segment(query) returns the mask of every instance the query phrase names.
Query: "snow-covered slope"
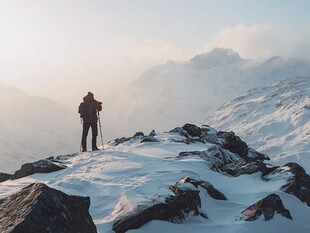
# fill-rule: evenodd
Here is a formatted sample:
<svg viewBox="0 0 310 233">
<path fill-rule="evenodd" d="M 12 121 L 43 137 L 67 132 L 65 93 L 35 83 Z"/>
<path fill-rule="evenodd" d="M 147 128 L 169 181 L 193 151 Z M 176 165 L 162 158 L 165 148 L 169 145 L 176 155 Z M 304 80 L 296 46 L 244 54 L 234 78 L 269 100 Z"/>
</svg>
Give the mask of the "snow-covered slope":
<svg viewBox="0 0 310 233">
<path fill-rule="evenodd" d="M 222 106 L 210 117 L 204 122 L 219 129 L 227 131 L 231 130 L 235 132 L 251 146 L 269 155 L 272 160 L 282 164 L 289 161 L 295 161 L 303 165 L 309 173 L 310 169 L 310 76 L 274 82 L 276 83 L 260 88 L 252 89 L 240 97 L 228 102 Z"/>
<path fill-rule="evenodd" d="M 32 96 L 21 90 L 11 86 L 0 84 L 0 146 L 1 150 L 0 159 L 0 170 L 4 172 L 11 172 L 19 168 L 21 164 L 43 158 L 53 155 L 63 153 L 67 153 L 79 150 L 80 134 L 79 120 L 77 114 L 72 112 L 65 107 L 47 98 L 42 97 Z"/>
<path fill-rule="evenodd" d="M 252 88 L 265 85 L 277 80 L 281 80 L 298 76 L 309 75 L 310 71 L 310 62 L 297 59 L 291 59 L 280 57 L 274 57 L 262 60 L 247 60 L 243 59 L 236 53 L 230 49 L 217 48 L 209 53 L 199 55 L 186 62 L 168 62 L 167 64 L 154 67 L 148 70 L 139 77 L 135 82 L 114 98 L 105 101 L 105 111 L 104 115 L 106 138 L 110 140 L 120 135 L 130 135 L 139 130 L 144 131 L 149 131 L 153 128 L 162 131 L 177 125 L 181 125 L 187 122 L 191 122 L 195 124 L 201 123 L 207 115 L 211 115 L 220 105 L 239 96 L 246 91 Z"/>
<path fill-rule="evenodd" d="M 273 179 L 263 180 L 260 172 L 250 175 L 243 175 L 236 177 L 227 176 L 208 168 L 213 156 L 219 156 L 211 152 L 217 144 L 197 142 L 188 144 L 179 142 L 187 138 L 177 133 L 161 133 L 154 136 L 159 142 L 149 142 L 141 143 L 141 137 L 137 136 L 129 140 L 116 140 L 105 146 L 105 151 L 88 152 L 69 158 L 62 157 L 61 160 L 69 167 L 63 170 L 48 174 L 37 174 L 17 180 L 0 183 L 0 199 L 5 197 L 33 182 L 43 182 L 52 187 L 72 195 L 90 196 L 91 202 L 90 211 L 99 233 L 112 233 L 112 225 L 116 218 L 133 210 L 139 205 L 151 205 L 162 201 L 169 195 L 173 195 L 168 186 L 173 185 L 183 177 L 188 176 L 194 179 L 205 180 L 211 183 L 226 196 L 228 200 L 215 200 L 204 190 L 200 190 L 200 197 L 202 202 L 201 209 L 208 215 L 208 219 L 198 216 L 187 216 L 187 222 L 179 224 L 156 220 L 152 221 L 138 229 L 127 231 L 132 232 L 155 233 L 188 232 L 203 233 L 207 232 L 226 233 L 236 232 L 241 233 L 261 233 L 288 232 L 303 233 L 308 232 L 310 228 L 309 220 L 310 208 L 295 197 L 280 190 L 281 186 L 285 184 L 291 176 L 288 168 Z M 292 213 L 293 221 L 275 213 L 273 220 L 265 221 L 261 218 L 253 222 L 240 219 L 241 212 L 248 207 L 271 193 L 279 194 L 285 207 Z M 206 155 L 210 160 L 197 156 L 177 157 L 182 151 L 208 151 Z M 210 137 L 216 135 L 216 131 L 210 128 L 206 130 Z M 222 153 L 228 153 L 232 156 L 236 156 L 222 149 Z"/>
</svg>

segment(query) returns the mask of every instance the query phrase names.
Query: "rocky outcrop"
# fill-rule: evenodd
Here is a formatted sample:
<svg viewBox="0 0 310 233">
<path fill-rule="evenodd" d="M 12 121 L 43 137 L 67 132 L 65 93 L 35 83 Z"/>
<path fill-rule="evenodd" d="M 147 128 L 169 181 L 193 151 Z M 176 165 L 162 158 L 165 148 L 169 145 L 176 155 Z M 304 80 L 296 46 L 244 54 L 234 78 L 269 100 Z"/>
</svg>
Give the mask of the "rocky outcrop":
<svg viewBox="0 0 310 233">
<path fill-rule="evenodd" d="M 201 128 L 197 126 L 192 124 L 185 124 L 182 128 L 183 130 L 187 132 L 187 134 L 191 136 L 192 137 L 200 137 L 202 133 L 201 129 L 199 129 Z"/>
<path fill-rule="evenodd" d="M 237 136 L 236 136 L 234 132 L 225 132 L 221 131 L 217 133 L 217 136 L 223 139 L 225 141 L 221 144 L 223 148 L 228 150 L 241 156 L 242 158 L 247 159 L 248 159 L 248 145 Z"/>
<path fill-rule="evenodd" d="M 148 142 L 159 142 L 159 140 L 158 140 L 153 136 L 145 136 L 141 141 L 141 143 Z"/>
<path fill-rule="evenodd" d="M 44 159 L 46 160 L 40 160 L 36 162 L 32 163 L 27 163 L 21 166 L 21 169 L 15 172 L 11 177 L 11 179 L 17 179 L 31 175 L 37 173 L 48 173 L 64 169 L 67 167 L 61 164 L 57 164 L 48 159 Z"/>
<path fill-rule="evenodd" d="M 176 223 L 181 223 L 185 221 L 189 216 L 195 216 L 199 215 L 207 219 L 207 215 L 200 210 L 201 204 L 201 200 L 199 194 L 199 190 L 191 184 L 185 184 L 184 180 L 181 180 L 174 185 L 170 187 L 174 194 L 166 198 L 165 203 L 156 204 L 150 207 L 145 206 L 141 206 L 132 212 L 126 215 L 119 218 L 113 225 L 113 230 L 117 233 L 123 233 L 131 229 L 136 229 L 142 226 L 152 220 L 164 220 Z"/>
<path fill-rule="evenodd" d="M 218 190 L 209 182 L 201 180 L 197 180 L 187 177 L 186 177 L 182 179 L 184 183 L 190 183 L 194 185 L 197 188 L 201 187 L 201 188 L 205 189 L 210 196 L 214 199 L 221 200 L 227 200 L 227 199 L 223 193 Z"/>
<path fill-rule="evenodd" d="M 0 232 L 5 233 L 23 233 L 27 232 L 36 233 L 97 233 L 96 227 L 89 213 L 90 197 L 70 196 L 60 191 L 50 188 L 44 184 L 40 183 L 32 184 L 18 192 L 0 201 Z"/>
<path fill-rule="evenodd" d="M 11 179 L 11 177 L 12 175 L 5 173 L 0 173 L 0 183 L 5 181 Z"/>
<path fill-rule="evenodd" d="M 228 174 L 228 175 L 236 177 L 241 175 L 248 174 L 253 174 L 257 172 L 261 172 L 266 168 L 266 164 L 264 162 L 260 161 L 249 161 L 249 162 L 242 159 L 238 161 L 226 164 L 219 168 L 221 172 Z"/>
<path fill-rule="evenodd" d="M 301 166 L 296 163 L 288 163 L 283 166 L 279 167 L 274 167 L 274 169 L 270 170 L 270 172 L 264 175 L 263 178 L 268 181 L 281 174 L 284 176 L 282 177 L 288 177 L 288 180 L 286 184 L 281 187 L 281 191 L 282 190 L 287 193 L 291 194 L 295 196 L 303 202 L 305 202 L 309 207 L 310 205 L 310 177 Z"/>
<path fill-rule="evenodd" d="M 292 219 L 290 212 L 290 211 L 285 208 L 279 196 L 275 194 L 271 194 L 252 205 L 243 211 L 242 212 L 243 217 L 240 219 L 247 221 L 253 221 L 257 219 L 262 215 L 263 215 L 265 220 L 269 220 L 272 219 L 275 213 L 279 214 L 289 219 Z"/>
</svg>

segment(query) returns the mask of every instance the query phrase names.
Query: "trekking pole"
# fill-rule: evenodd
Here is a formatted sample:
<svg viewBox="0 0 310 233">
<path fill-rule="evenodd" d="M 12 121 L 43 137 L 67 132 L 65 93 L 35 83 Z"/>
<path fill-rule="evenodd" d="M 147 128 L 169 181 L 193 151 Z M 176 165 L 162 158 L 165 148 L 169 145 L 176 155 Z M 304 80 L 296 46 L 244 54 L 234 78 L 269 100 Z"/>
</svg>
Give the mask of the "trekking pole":
<svg viewBox="0 0 310 233">
<path fill-rule="evenodd" d="M 80 144 L 80 153 L 82 153 L 82 147 L 83 133 L 83 123 L 81 118 L 82 130 L 82 132 Z"/>
<path fill-rule="evenodd" d="M 99 111 L 97 111 L 98 115 L 99 125 L 101 137 L 102 149 L 104 149 L 103 142 L 103 138 L 101 124 L 100 116 Z"/>
</svg>

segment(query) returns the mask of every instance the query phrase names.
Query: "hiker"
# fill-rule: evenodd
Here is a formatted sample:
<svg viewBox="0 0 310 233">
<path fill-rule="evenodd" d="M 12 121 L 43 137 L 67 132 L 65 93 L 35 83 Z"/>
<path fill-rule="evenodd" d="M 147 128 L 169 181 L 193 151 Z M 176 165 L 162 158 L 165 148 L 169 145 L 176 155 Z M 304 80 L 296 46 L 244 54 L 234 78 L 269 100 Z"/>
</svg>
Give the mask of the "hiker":
<svg viewBox="0 0 310 233">
<path fill-rule="evenodd" d="M 96 139 L 97 139 L 98 131 L 97 121 L 98 121 L 97 111 L 101 111 L 102 109 L 102 102 L 98 102 L 98 101 L 94 99 L 94 97 L 93 93 L 89 92 L 88 93 L 83 99 L 83 102 L 80 104 L 78 113 L 79 112 L 80 113 L 81 123 L 83 124 L 82 141 L 81 139 L 82 152 L 88 151 L 87 150 L 86 140 L 90 126 L 92 130 L 92 151 L 94 151 L 99 150 L 97 146 Z"/>
</svg>

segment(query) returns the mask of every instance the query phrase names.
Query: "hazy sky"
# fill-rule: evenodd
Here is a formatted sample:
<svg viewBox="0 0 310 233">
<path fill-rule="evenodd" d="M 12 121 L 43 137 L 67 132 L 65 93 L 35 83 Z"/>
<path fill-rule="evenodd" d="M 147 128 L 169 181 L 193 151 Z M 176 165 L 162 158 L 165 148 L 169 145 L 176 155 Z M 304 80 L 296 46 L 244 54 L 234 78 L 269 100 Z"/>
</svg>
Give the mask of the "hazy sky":
<svg viewBox="0 0 310 233">
<path fill-rule="evenodd" d="M 172 60 L 186 60 L 199 53 L 207 52 L 216 47 L 231 47 L 244 58 L 256 58 L 276 55 L 295 56 L 310 59 L 310 13 L 310 1 L 306 0 L 145 0 L 0 0 L 0 81 L 18 86 L 32 94 L 45 95 L 72 105 L 89 90 L 93 91 L 100 100 L 104 99 L 118 91 L 149 67 Z"/>
</svg>

